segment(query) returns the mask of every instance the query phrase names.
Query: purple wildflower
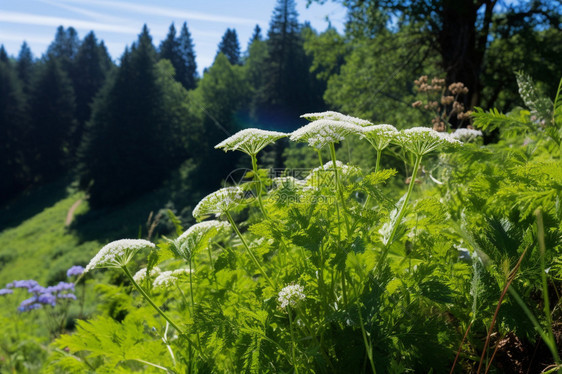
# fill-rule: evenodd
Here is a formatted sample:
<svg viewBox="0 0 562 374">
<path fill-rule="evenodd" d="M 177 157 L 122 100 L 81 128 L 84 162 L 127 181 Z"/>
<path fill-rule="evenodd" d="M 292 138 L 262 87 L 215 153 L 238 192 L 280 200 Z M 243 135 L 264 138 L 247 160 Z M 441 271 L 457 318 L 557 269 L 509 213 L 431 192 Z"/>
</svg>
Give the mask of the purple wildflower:
<svg viewBox="0 0 562 374">
<path fill-rule="evenodd" d="M 37 281 L 33 280 L 17 280 L 13 282 L 6 285 L 7 288 L 25 288 L 29 289 L 39 285 Z"/>
<path fill-rule="evenodd" d="M 76 296 L 74 294 L 70 293 L 60 293 L 55 296 L 59 299 L 69 299 L 76 300 Z"/>
<path fill-rule="evenodd" d="M 74 290 L 74 283 L 60 282 L 55 286 L 50 286 L 46 288 L 46 292 L 53 293 L 59 292 L 63 291 Z"/>
<path fill-rule="evenodd" d="M 43 293 L 37 297 L 37 301 L 38 303 L 47 305 L 48 304 L 54 307 L 56 304 L 56 297 L 53 295 L 49 293 Z"/>
<path fill-rule="evenodd" d="M 36 295 L 41 294 L 47 292 L 46 288 L 41 286 L 38 284 L 32 287 L 28 288 L 28 292 L 31 293 L 38 294 Z"/>
<path fill-rule="evenodd" d="M 5 289 L 0 289 L 0 295 L 12 294 L 13 292 L 13 290 L 12 289 L 4 288 Z"/>
<path fill-rule="evenodd" d="M 80 266 L 73 266 L 67 270 L 67 277 L 76 276 L 77 276 L 81 275 L 84 271 L 84 267 Z"/>
</svg>

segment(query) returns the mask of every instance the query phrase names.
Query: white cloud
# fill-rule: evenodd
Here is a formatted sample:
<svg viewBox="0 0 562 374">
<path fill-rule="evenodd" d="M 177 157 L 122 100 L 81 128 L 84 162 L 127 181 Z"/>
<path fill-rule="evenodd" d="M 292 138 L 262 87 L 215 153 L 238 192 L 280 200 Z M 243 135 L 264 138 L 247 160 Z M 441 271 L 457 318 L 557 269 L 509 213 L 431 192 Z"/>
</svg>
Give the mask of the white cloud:
<svg viewBox="0 0 562 374">
<path fill-rule="evenodd" d="M 155 16 L 160 16 L 178 18 L 182 18 L 190 20 L 197 20 L 220 23 L 233 24 L 254 25 L 262 22 L 258 20 L 246 18 L 228 16 L 224 16 L 206 13 L 191 11 L 186 11 L 177 9 L 131 3 L 101 0 L 61 0 L 67 2 L 87 4 L 94 6 L 100 6 L 104 7 L 124 10 L 141 14 Z"/>
<path fill-rule="evenodd" d="M 137 34 L 138 32 L 137 28 L 123 25 L 86 21 L 76 19 L 57 17 L 46 16 L 7 11 L 2 11 L 0 14 L 0 22 L 32 25 L 51 26 L 57 26 L 62 25 L 67 27 L 71 26 L 77 29 L 105 31 L 128 34 Z"/>
<path fill-rule="evenodd" d="M 48 0 L 37 0 L 49 5 L 64 9 L 68 11 L 86 16 L 98 22 L 107 23 L 122 23 L 130 21 L 130 20 L 123 18 L 110 15 L 81 8 L 56 1 Z"/>
</svg>

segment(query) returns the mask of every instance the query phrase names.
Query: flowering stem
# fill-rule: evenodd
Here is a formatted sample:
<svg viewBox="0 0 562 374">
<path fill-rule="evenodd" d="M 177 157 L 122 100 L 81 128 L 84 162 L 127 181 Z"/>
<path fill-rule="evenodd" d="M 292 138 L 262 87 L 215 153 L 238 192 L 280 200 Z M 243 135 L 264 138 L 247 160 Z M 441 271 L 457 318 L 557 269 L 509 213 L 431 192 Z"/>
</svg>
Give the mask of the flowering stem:
<svg viewBox="0 0 562 374">
<path fill-rule="evenodd" d="M 257 190 L 258 203 L 263 214 L 266 218 L 268 218 L 267 214 L 263 205 L 262 196 L 261 198 L 262 190 L 261 178 L 259 177 L 257 165 L 257 159 L 255 154 L 252 154 L 251 157 L 252 161 L 252 165 L 254 176 L 254 178 L 258 185 Z"/>
<path fill-rule="evenodd" d="M 228 211 L 225 212 L 228 220 L 241 240 L 245 248 L 253 261 L 258 268 L 258 269 L 273 289 L 277 289 L 275 285 L 267 275 L 259 262 L 249 247 L 246 241 L 240 232 L 235 223 L 232 217 Z"/>
<path fill-rule="evenodd" d="M 193 253 L 191 253 L 189 257 L 189 279 L 190 289 L 191 309 L 191 316 L 194 322 L 195 322 L 195 312 L 194 305 L 195 307 L 193 292 L 192 271 L 193 273 L 192 262 L 192 257 Z M 198 330 L 196 333 L 197 341 L 200 348 L 201 345 L 200 336 Z"/>
<path fill-rule="evenodd" d="M 291 338 L 292 361 L 296 374 L 298 374 L 298 366 L 296 361 L 295 346 L 295 342 L 292 317 L 292 312 L 290 308 L 289 307 L 288 313 L 289 319 L 289 323 Z"/>
<path fill-rule="evenodd" d="M 192 343 L 186 334 L 171 320 L 169 316 L 158 307 L 148 295 L 137 283 L 133 278 L 127 267 L 124 264 L 121 268 L 125 273 L 134 286 L 156 311 L 172 326 L 177 330 L 179 334 L 185 338 L 189 343 Z"/>
<path fill-rule="evenodd" d="M 394 225 L 390 236 L 389 237 L 388 244 L 389 246 L 392 242 L 396 233 L 397 229 L 405 214 L 406 208 L 414 186 L 418 170 L 422 160 L 422 156 L 416 156 L 414 167 L 405 199 L 401 207 L 395 224 Z"/>
<path fill-rule="evenodd" d="M 333 165 L 334 169 L 335 180 L 336 188 L 336 192 L 339 196 L 342 204 L 342 207 L 345 212 L 346 208 L 345 203 L 339 180 L 336 160 L 335 147 L 334 142 L 330 143 L 330 151 Z M 347 215 L 344 215 L 344 219 L 347 231 L 349 234 L 349 224 L 347 219 Z M 339 217 L 339 208 L 337 203 L 336 202 L 336 206 L 338 214 L 338 219 Z"/>
<path fill-rule="evenodd" d="M 373 359 L 372 348 L 371 344 L 368 339 L 366 333 L 362 316 L 361 309 L 361 305 L 359 302 L 359 298 L 357 299 L 358 305 L 358 313 L 360 321 L 360 325 L 362 333 L 364 343 L 367 355 L 369 359 L 371 367 L 373 374 L 376 374 L 376 370 Z"/>
<path fill-rule="evenodd" d="M 324 164 L 323 161 L 321 153 L 319 149 L 316 149 L 317 155 L 318 153 L 318 158 L 320 163 L 320 167 L 322 168 Z"/>
<path fill-rule="evenodd" d="M 382 154 L 382 149 L 377 149 L 377 155 L 375 169 L 375 173 L 378 172 L 380 165 L 380 161 Z"/>
</svg>

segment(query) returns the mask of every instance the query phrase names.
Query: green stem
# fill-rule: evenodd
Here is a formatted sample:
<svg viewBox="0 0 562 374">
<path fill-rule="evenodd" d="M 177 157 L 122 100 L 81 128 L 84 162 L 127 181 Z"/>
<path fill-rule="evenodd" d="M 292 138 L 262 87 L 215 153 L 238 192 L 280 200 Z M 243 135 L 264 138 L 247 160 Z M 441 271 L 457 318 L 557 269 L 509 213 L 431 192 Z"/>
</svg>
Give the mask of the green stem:
<svg viewBox="0 0 562 374">
<path fill-rule="evenodd" d="M 392 243 L 395 234 L 398 227 L 404 216 L 406 211 L 406 207 L 409 201 L 416 179 L 418 170 L 422 160 L 422 156 L 417 156 L 415 161 L 414 168 L 410 181 L 406 197 L 402 206 L 399 213 L 396 223 L 393 228 L 393 229 L 389 238 L 389 243 Z"/>
<path fill-rule="evenodd" d="M 511 287 L 507 290 L 523 310 L 527 316 L 531 321 L 535 329 L 539 334 L 547 346 L 550 350 L 557 365 L 560 365 L 560 358 L 557 349 L 556 342 L 550 338 L 550 337 L 542 328 L 539 322 L 534 315 L 529 309 L 525 303 L 514 288 L 515 287 Z M 562 373 L 562 367 L 558 369 L 558 373 Z"/>
<path fill-rule="evenodd" d="M 379 171 L 380 163 L 382 152 L 382 150 L 377 149 L 377 156 L 375 168 L 375 173 Z"/>
<path fill-rule="evenodd" d="M 262 187 L 261 178 L 259 177 L 257 165 L 257 159 L 256 155 L 251 155 L 253 172 L 254 174 L 254 179 L 257 183 L 258 184 L 257 189 L 257 193 L 258 201 L 260 208 L 261 211 L 265 218 L 268 218 L 266 211 L 263 204 L 262 197 Z"/>
<path fill-rule="evenodd" d="M 291 346 L 292 356 L 293 366 L 295 370 L 296 373 L 298 374 L 298 366 L 296 361 L 295 346 L 295 341 L 293 327 L 292 316 L 292 312 L 290 308 L 288 309 L 289 323 L 291 338 Z"/>
<path fill-rule="evenodd" d="M 317 155 L 318 153 L 318 158 L 320 163 L 320 167 L 322 168 L 324 164 L 323 162 L 321 153 L 319 149 L 316 149 Z"/>
<path fill-rule="evenodd" d="M 554 334 L 552 328 L 552 321 L 549 298 L 548 293 L 548 289 L 547 278 L 545 270 L 545 252 L 546 248 L 544 238 L 544 226 L 542 214 L 542 211 L 539 207 L 535 212 L 537 219 L 537 233 L 539 248 L 540 255 L 541 275 L 543 294 L 544 306 L 544 312 L 546 317 L 547 323 L 547 332 L 551 341 L 555 346 L 555 339 Z M 556 354 L 554 357 L 557 365 L 561 365 L 560 357 L 558 357 L 558 353 L 555 349 Z M 558 370 L 562 373 L 562 368 Z"/>
<path fill-rule="evenodd" d="M 366 351 L 371 367 L 373 374 L 376 374 L 376 369 L 374 363 L 372 351 L 372 347 L 367 337 L 366 332 L 364 326 L 364 322 L 362 316 L 361 310 L 361 306 L 359 302 L 359 299 L 357 299 L 358 303 L 358 312 L 360 321 L 360 325 L 362 333 L 364 343 Z"/>
<path fill-rule="evenodd" d="M 397 229 L 401 222 L 404 216 L 406 211 L 406 207 L 409 201 L 415 182 L 418 170 L 422 160 L 422 156 L 416 156 L 416 158 L 412 175 L 410 181 L 406 196 L 398 214 L 398 216 L 393 226 L 391 233 L 383 251 L 380 259 L 377 266 L 377 269 L 380 270 L 385 260 L 396 233 Z"/>
<path fill-rule="evenodd" d="M 346 211 L 346 207 L 344 198 L 339 181 L 339 175 L 337 169 L 336 156 L 335 151 L 335 147 L 334 143 L 330 143 L 330 151 L 334 170 L 336 189 L 336 193 L 340 198 L 343 210 Z M 344 215 L 344 220 L 348 234 L 349 234 L 350 228 L 346 213 Z M 337 202 L 336 205 L 338 216 L 339 221 L 339 208 Z"/>
<path fill-rule="evenodd" d="M 192 264 L 192 257 L 193 251 L 189 257 L 189 278 L 190 290 L 191 310 L 191 316 L 194 323 L 195 323 L 195 311 L 194 307 L 195 305 L 194 301 L 193 288 L 192 275 L 193 271 Z M 197 340 L 199 347 L 201 347 L 201 342 L 199 333 L 197 330 L 196 334 Z"/>
<path fill-rule="evenodd" d="M 232 217 L 228 211 L 224 213 L 226 214 L 228 220 L 241 240 L 245 248 L 253 261 L 258 268 L 258 269 L 266 280 L 271 286 L 273 289 L 277 289 L 275 285 L 269 277 L 268 277 L 263 268 L 249 247 L 246 241 L 240 232 L 235 223 Z"/>
<path fill-rule="evenodd" d="M 137 283 L 133 278 L 133 277 L 126 266 L 122 266 L 121 268 L 137 290 L 147 301 L 166 321 L 178 331 L 179 335 L 184 337 L 187 341 L 191 343 L 189 338 L 187 336 L 180 327 L 176 325 L 176 323 L 172 321 L 170 317 L 158 307 L 148 295 Z"/>
</svg>

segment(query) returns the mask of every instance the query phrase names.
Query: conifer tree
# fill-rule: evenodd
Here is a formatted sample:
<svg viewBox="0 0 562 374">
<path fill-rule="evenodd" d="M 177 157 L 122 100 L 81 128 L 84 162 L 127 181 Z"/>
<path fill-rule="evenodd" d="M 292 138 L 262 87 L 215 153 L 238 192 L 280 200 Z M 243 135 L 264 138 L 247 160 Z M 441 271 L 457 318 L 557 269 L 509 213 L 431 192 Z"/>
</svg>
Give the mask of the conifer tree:
<svg viewBox="0 0 562 374">
<path fill-rule="evenodd" d="M 278 0 L 271 19 L 267 42 L 268 54 L 265 63 L 263 85 L 260 100 L 256 105 L 261 122 L 266 123 L 270 127 L 286 130 L 290 130 L 295 126 L 293 118 L 306 111 L 323 109 L 317 104 L 322 101 L 310 92 L 311 82 L 314 78 L 310 72 L 310 62 L 304 52 L 302 35 L 294 0 Z"/>
<path fill-rule="evenodd" d="M 179 58 L 179 44 L 178 40 L 176 36 L 176 30 L 174 24 L 172 23 L 169 28 L 169 31 L 166 37 L 166 39 L 161 42 L 159 49 L 159 54 L 161 59 L 168 59 L 172 64 L 176 68 L 181 62 Z"/>
<path fill-rule="evenodd" d="M 165 95 L 163 81 L 155 67 L 157 56 L 151 37 L 145 24 L 137 41 L 130 50 L 126 50 L 113 79 L 109 80 L 95 100 L 91 119 L 88 123 L 80 154 L 80 163 L 79 174 L 81 187 L 89 191 L 91 206 L 98 207 L 118 203 L 139 195 L 159 185 L 177 163 L 177 152 L 168 152 L 176 147 L 177 139 L 172 127 L 179 122 L 170 120 L 168 110 L 172 105 L 166 102 L 166 97 L 179 97 L 174 95 Z"/>
<path fill-rule="evenodd" d="M 10 63 L 9 62 L 9 58 L 7 53 L 4 47 L 4 45 L 0 45 L 0 62 Z"/>
<path fill-rule="evenodd" d="M 217 55 L 223 53 L 227 58 L 232 65 L 236 65 L 240 64 L 240 46 L 238 40 L 237 34 L 235 29 L 228 28 L 223 36 L 221 41 L 218 46 Z"/>
<path fill-rule="evenodd" d="M 50 180 L 62 174 L 69 167 L 69 142 L 70 136 L 75 130 L 75 97 L 71 82 L 66 74 L 61 68 L 57 59 L 47 57 L 40 68 L 32 89 L 30 100 L 31 128 L 33 142 L 29 145 L 33 151 L 32 171 L 40 180 Z"/>
<path fill-rule="evenodd" d="M 0 202 L 4 202 L 22 189 L 28 182 L 27 169 L 24 158 L 24 152 L 27 148 L 24 140 L 28 132 L 28 124 L 25 107 L 25 102 L 20 82 L 14 69 L 6 62 L 0 61 L 0 179 Z"/>
<path fill-rule="evenodd" d="M 23 83 L 26 88 L 30 84 L 33 66 L 34 62 L 33 57 L 31 50 L 26 42 L 24 41 L 19 52 L 17 60 L 17 70 L 18 76 Z"/>
<path fill-rule="evenodd" d="M 55 36 L 55 40 L 50 44 L 47 50 L 47 54 L 59 59 L 66 60 L 63 64 L 66 64 L 74 59 L 78 52 L 79 47 L 80 43 L 77 32 L 73 27 L 69 27 L 65 30 L 63 26 L 58 26 Z"/>
<path fill-rule="evenodd" d="M 100 48 L 93 30 L 83 40 L 72 64 L 72 69 L 73 85 L 76 96 L 76 115 L 77 125 L 70 141 L 70 151 L 74 156 L 82 137 L 84 125 L 91 115 L 91 105 L 94 97 L 102 86 L 105 80 L 109 67 L 107 63 L 107 55 L 104 54 L 105 48 Z"/>
<path fill-rule="evenodd" d="M 186 90 L 191 90 L 195 88 L 197 83 L 197 70 L 196 59 L 193 42 L 186 22 L 184 22 L 182 26 L 178 40 L 179 55 L 181 59 L 181 64 L 174 66 L 176 70 L 176 79 L 183 85 Z"/>
</svg>

